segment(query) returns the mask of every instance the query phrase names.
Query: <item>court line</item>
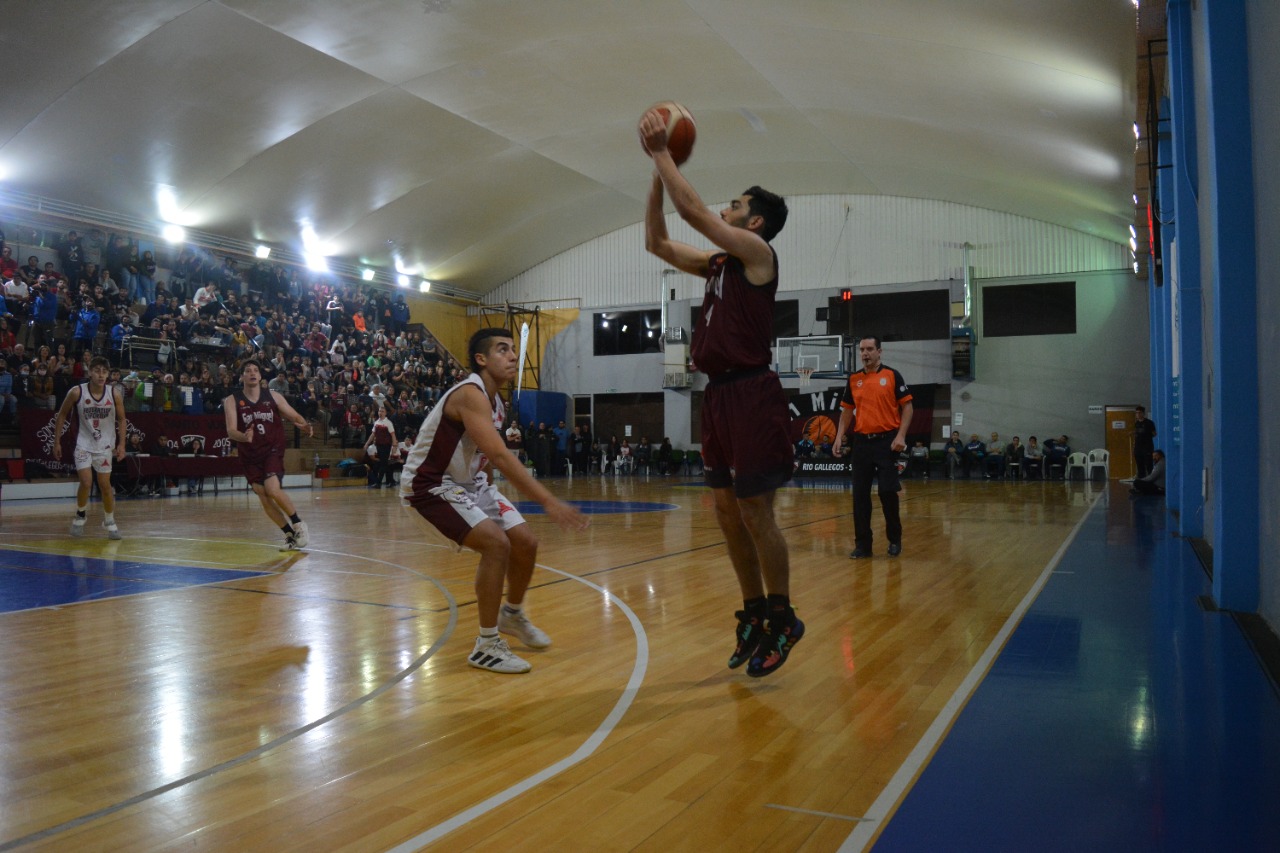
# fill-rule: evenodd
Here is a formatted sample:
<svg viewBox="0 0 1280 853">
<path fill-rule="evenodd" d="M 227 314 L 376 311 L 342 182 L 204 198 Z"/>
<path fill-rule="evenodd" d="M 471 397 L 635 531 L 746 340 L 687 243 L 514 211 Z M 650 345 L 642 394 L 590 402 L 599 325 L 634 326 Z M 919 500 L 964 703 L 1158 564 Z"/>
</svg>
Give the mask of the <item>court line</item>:
<svg viewBox="0 0 1280 853">
<path fill-rule="evenodd" d="M 286 733 L 239 756 L 94 811 L 19 838 L 0 843 L 0 851 L 5 851 L 52 837 L 154 798 L 186 785 L 205 779 L 248 762 L 360 707 L 389 690 L 416 671 L 450 639 L 457 625 L 457 605 L 447 588 L 439 581 L 408 567 L 366 556 L 320 549 L 311 549 L 317 552 L 373 562 L 400 569 L 422 578 L 438 588 L 450 604 L 449 619 L 444 631 L 423 654 L 374 690 L 355 699 L 324 716 Z M 213 542 L 221 540 L 204 540 L 187 537 L 148 537 Z"/>
<path fill-rule="evenodd" d="M 639 619 L 626 603 L 603 587 L 570 573 L 539 564 L 540 567 L 593 588 L 612 601 L 628 618 L 635 634 L 637 646 L 635 663 L 627 685 L 613 708 L 595 730 L 573 753 L 465 810 L 390 849 L 387 853 L 410 853 L 438 840 L 581 762 L 593 754 L 614 729 L 633 703 L 646 672 L 649 654 L 647 635 Z"/>
<path fill-rule="evenodd" d="M 1104 493 L 1100 493 L 1084 513 L 983 653 L 885 787 L 867 810 L 866 822 L 859 824 L 838 848 L 838 853 L 851 853 L 865 850 L 875 839 L 949 731 L 957 717 L 986 675 L 1025 613 L 1034 602 L 1084 525 L 1096 510 Z"/>
<path fill-rule="evenodd" d="M 801 808 L 771 803 L 767 803 L 764 807 L 788 811 L 803 814 L 852 822 L 864 822 L 874 820 L 870 818 L 846 815 L 822 811 Z"/>
</svg>

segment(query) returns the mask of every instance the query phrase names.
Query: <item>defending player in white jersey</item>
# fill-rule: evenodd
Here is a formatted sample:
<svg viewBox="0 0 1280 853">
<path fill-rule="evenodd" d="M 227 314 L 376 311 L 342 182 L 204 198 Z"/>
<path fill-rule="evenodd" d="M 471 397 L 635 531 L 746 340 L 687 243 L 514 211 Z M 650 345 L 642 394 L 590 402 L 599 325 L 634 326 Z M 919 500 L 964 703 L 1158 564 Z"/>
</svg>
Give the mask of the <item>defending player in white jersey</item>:
<svg viewBox="0 0 1280 853">
<path fill-rule="evenodd" d="M 115 500 L 111 482 L 112 460 L 123 460 L 125 453 L 126 423 L 123 399 L 118 386 L 106 384 L 110 366 L 107 359 L 100 356 L 91 359 L 87 382 L 70 389 L 55 418 L 53 454 L 59 462 L 62 457 L 61 435 L 65 423 L 74 408 L 79 428 L 74 453 L 74 459 L 79 481 L 76 499 L 76 513 L 69 530 L 74 537 L 83 535 L 92 483 L 92 474 L 96 472 L 104 510 L 103 526 L 112 540 L 122 538 L 114 517 Z"/>
<path fill-rule="evenodd" d="M 480 553 L 475 584 L 480 634 L 467 660 L 471 666 L 496 672 L 519 673 L 530 671 L 530 664 L 513 653 L 498 631 L 515 636 L 532 649 L 549 647 L 551 638 L 529 621 L 522 606 L 535 564 L 538 541 L 512 503 L 494 487 L 486 471 L 490 463 L 525 495 L 539 502 L 563 529 L 584 529 L 589 521 L 577 509 L 561 501 L 539 484 L 507 449 L 500 431 L 505 412 L 498 388 L 516 377 L 518 357 L 509 330 L 487 327 L 472 335 L 467 349 L 473 373 L 443 395 L 424 422 L 403 467 L 399 492 L 403 502 L 455 544 Z M 504 580 L 507 586 L 507 603 L 502 603 Z"/>
</svg>

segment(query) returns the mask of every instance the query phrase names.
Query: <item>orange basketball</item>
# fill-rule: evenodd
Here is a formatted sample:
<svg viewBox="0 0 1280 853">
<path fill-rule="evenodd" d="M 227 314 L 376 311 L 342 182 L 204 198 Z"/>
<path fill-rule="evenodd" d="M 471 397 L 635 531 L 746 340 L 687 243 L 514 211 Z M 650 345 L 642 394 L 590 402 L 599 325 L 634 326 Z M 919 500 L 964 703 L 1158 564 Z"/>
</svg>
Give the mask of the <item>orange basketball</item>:
<svg viewBox="0 0 1280 853">
<path fill-rule="evenodd" d="M 832 419 L 825 415 L 816 415 L 809 418 L 806 422 L 803 429 L 803 435 L 811 440 L 816 447 L 826 443 L 833 442 L 837 431 L 836 425 Z"/>
<path fill-rule="evenodd" d="M 690 157 L 696 138 L 696 125 L 691 113 L 678 102 L 668 101 L 655 104 L 649 109 L 657 109 L 667 122 L 668 150 L 677 166 L 682 164 Z"/>
</svg>

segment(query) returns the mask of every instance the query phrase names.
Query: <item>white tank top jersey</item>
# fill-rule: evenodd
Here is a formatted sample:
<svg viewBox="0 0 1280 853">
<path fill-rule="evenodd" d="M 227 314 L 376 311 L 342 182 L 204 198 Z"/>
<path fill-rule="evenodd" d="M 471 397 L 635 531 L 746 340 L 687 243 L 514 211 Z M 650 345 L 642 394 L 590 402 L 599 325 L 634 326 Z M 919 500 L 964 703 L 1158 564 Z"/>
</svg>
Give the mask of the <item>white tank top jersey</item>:
<svg viewBox="0 0 1280 853">
<path fill-rule="evenodd" d="M 80 386 L 80 397 L 76 405 L 78 415 L 79 427 L 76 447 L 92 454 L 112 454 L 116 446 L 116 407 L 112 384 L 105 384 L 102 398 L 92 398 L 89 384 L 85 383 Z"/>
<path fill-rule="evenodd" d="M 465 431 L 463 424 L 445 418 L 444 413 L 449 396 L 466 385 L 474 385 L 486 394 L 482 378 L 474 373 L 444 393 L 423 423 L 405 462 L 400 482 L 399 496 L 406 501 L 416 494 L 422 495 L 442 486 L 448 487 L 454 485 L 473 490 L 487 485 L 487 476 L 482 472 L 488 463 L 487 456 L 478 450 L 474 441 Z M 505 417 L 505 407 L 500 397 L 496 395 L 490 400 L 495 431 L 500 431 Z"/>
</svg>

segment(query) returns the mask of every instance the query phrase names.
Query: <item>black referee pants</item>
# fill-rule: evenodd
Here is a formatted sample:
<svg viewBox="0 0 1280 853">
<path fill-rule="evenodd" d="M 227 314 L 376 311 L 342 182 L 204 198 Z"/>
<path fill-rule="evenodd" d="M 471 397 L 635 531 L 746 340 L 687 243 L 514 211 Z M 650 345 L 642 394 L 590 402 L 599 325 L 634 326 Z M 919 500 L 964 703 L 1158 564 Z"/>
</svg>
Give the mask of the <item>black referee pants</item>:
<svg viewBox="0 0 1280 853">
<path fill-rule="evenodd" d="M 871 437 L 855 433 L 852 438 L 851 453 L 853 507 L 855 530 L 855 545 L 858 549 L 870 551 L 873 543 L 871 520 L 872 513 L 871 488 L 873 478 L 878 480 L 878 491 L 885 519 L 887 539 L 893 544 L 901 544 L 902 530 L 899 509 L 899 479 L 892 448 L 893 439 L 896 433 L 886 433 Z"/>
</svg>

